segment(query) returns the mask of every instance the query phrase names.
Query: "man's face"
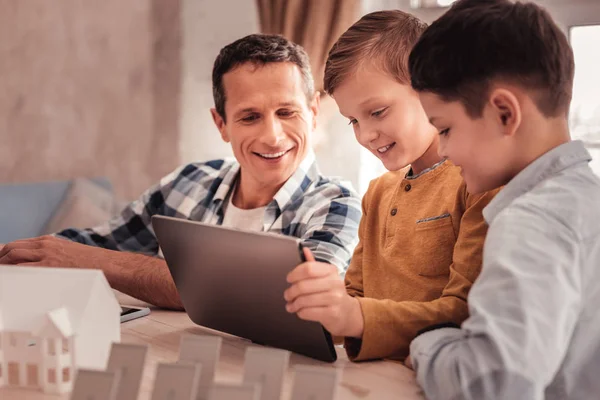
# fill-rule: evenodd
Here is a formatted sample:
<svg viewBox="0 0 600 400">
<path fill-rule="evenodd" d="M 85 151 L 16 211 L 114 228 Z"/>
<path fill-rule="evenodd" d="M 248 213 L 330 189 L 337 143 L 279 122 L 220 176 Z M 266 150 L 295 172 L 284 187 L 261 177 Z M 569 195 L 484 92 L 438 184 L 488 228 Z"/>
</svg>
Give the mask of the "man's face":
<svg viewBox="0 0 600 400">
<path fill-rule="evenodd" d="M 316 117 L 318 110 L 318 99 L 316 98 L 308 105 L 301 72 L 295 64 L 286 62 L 279 62 L 258 66 L 248 62 L 223 75 L 223 85 L 226 99 L 225 104 L 226 121 L 213 109 L 213 117 L 224 141 L 231 143 L 234 155 L 241 166 L 243 182 L 252 182 L 252 187 L 271 187 L 283 185 L 294 172 L 305 157 L 310 146 L 310 133 L 316 128 Z"/>
<path fill-rule="evenodd" d="M 461 172 L 470 193 L 479 193 L 499 187 L 507 183 L 510 178 L 511 162 L 514 149 L 513 137 L 505 135 L 494 108 L 485 105 L 482 117 L 474 119 L 468 115 L 463 104 L 457 101 L 449 102 L 443 100 L 440 96 L 423 91 L 420 95 L 421 102 L 428 117 L 439 133 L 439 155 L 449 159 L 457 166 L 461 167 Z"/>
<path fill-rule="evenodd" d="M 342 82 L 332 95 L 343 115 L 348 118 L 349 122 L 353 127 L 356 138 L 360 144 L 379 158 L 387 169 L 391 171 L 398 170 L 412 163 L 423 155 L 432 144 L 437 134 L 434 128 L 429 124 L 420 102 L 418 94 L 408 85 L 403 85 L 387 74 L 372 66 L 364 66 Z"/>
</svg>

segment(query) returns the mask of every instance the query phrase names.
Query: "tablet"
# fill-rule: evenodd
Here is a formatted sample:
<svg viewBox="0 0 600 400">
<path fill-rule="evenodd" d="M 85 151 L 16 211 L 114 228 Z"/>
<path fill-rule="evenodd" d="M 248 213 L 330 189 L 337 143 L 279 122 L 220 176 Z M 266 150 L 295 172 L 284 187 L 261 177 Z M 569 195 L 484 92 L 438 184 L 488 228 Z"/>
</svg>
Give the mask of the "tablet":
<svg viewBox="0 0 600 400">
<path fill-rule="evenodd" d="M 162 251 L 186 311 L 192 321 L 196 324 L 248 339 L 259 344 L 285 349 L 323 361 L 332 362 L 336 360 L 336 354 L 330 334 L 317 322 L 303 320 L 285 310 L 284 292 L 289 286 L 286 280 L 286 275 L 304 260 L 300 239 L 281 235 L 258 232 L 249 232 L 164 216 L 152 216 L 152 224 Z"/>
</svg>

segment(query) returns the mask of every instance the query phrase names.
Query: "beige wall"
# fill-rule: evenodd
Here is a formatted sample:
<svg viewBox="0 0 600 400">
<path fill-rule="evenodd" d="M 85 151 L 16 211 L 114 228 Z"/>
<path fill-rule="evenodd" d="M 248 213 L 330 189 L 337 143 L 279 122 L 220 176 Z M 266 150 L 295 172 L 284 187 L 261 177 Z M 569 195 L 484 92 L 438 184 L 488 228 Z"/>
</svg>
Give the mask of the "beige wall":
<svg viewBox="0 0 600 400">
<path fill-rule="evenodd" d="M 213 106 L 211 75 L 214 59 L 223 46 L 247 34 L 259 31 L 255 1 L 221 0 L 86 0 L 32 1 L 0 0 L 0 155 L 0 182 L 31 182 L 87 176 L 109 176 L 121 198 L 130 200 L 181 163 L 232 156 L 229 145 L 223 143 L 208 110 Z M 315 138 L 315 148 L 322 173 L 345 177 L 364 190 L 369 179 L 380 173 L 374 157 L 361 151 L 344 119 L 339 114 L 333 102 L 323 107 L 319 131 Z M 362 170 L 370 172 L 361 178 Z"/>
<path fill-rule="evenodd" d="M 132 199 L 158 178 L 178 164 L 178 127 L 180 80 L 180 0 L 24 1 L 0 0 L 0 130 L 0 182 L 15 182 L 66 179 L 78 176 L 109 176 L 121 197 Z"/>
</svg>

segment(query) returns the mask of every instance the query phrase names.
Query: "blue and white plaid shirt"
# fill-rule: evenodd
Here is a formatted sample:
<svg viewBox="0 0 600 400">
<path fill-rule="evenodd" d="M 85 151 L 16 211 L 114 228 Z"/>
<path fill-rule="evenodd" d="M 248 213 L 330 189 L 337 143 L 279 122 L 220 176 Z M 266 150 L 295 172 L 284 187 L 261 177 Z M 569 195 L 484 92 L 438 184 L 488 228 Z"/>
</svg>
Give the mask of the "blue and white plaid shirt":
<svg viewBox="0 0 600 400">
<path fill-rule="evenodd" d="M 209 223 L 222 224 L 226 199 L 235 186 L 240 166 L 235 160 L 215 160 L 204 163 L 192 163 L 179 168 L 148 190 L 137 200 L 128 205 L 120 214 L 101 226 L 84 230 L 68 229 L 58 233 L 61 237 L 77 242 L 113 250 L 128 251 L 155 256 L 159 255 L 159 246 L 151 224 L 151 216 L 161 215 Z M 311 250 L 317 260 L 327 262 L 337 266 L 341 274 L 345 273 L 358 239 L 357 231 L 361 214 L 361 200 L 349 185 L 320 176 L 314 155 L 311 151 L 295 172 L 276 194 L 265 210 L 263 225 L 263 231 L 301 238 L 305 246 Z"/>
</svg>

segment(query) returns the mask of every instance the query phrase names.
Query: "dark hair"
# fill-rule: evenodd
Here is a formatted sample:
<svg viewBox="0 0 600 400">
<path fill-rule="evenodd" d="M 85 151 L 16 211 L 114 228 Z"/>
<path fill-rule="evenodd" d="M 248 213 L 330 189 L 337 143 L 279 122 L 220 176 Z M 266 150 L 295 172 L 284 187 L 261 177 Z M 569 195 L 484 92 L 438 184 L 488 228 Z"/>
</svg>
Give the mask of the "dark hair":
<svg viewBox="0 0 600 400">
<path fill-rule="evenodd" d="M 311 100 L 314 94 L 314 82 L 311 72 L 309 59 L 304 49 L 299 45 L 290 41 L 279 35 L 263 34 L 251 34 L 232 43 L 222 48 L 214 63 L 212 75 L 213 95 L 216 110 L 223 119 L 225 119 L 225 107 L 226 95 L 223 85 L 223 76 L 228 72 L 245 63 L 250 63 L 260 66 L 270 63 L 285 62 L 290 62 L 297 65 L 303 77 L 307 101 Z"/>
<path fill-rule="evenodd" d="M 532 98 L 540 111 L 547 117 L 567 115 L 572 95 L 574 68 L 574 56 L 566 37 L 545 9 L 531 3 L 514 3 L 508 0 L 459 0 L 426 30 L 414 47 L 409 59 L 409 69 L 414 90 L 436 93 L 447 101 L 461 101 L 471 117 L 480 117 L 493 80 L 498 79 L 521 86 L 533 92 Z"/>
<path fill-rule="evenodd" d="M 408 58 L 410 51 L 422 33 L 426 29 L 427 25 L 415 17 L 399 10 L 375 11 L 364 16 L 344 32 L 330 50 L 325 68 L 324 85 L 325 91 L 331 95 L 334 91 L 348 76 L 356 71 L 357 66 L 364 62 L 374 62 L 400 83 L 409 84 L 408 63 Z"/>
</svg>

